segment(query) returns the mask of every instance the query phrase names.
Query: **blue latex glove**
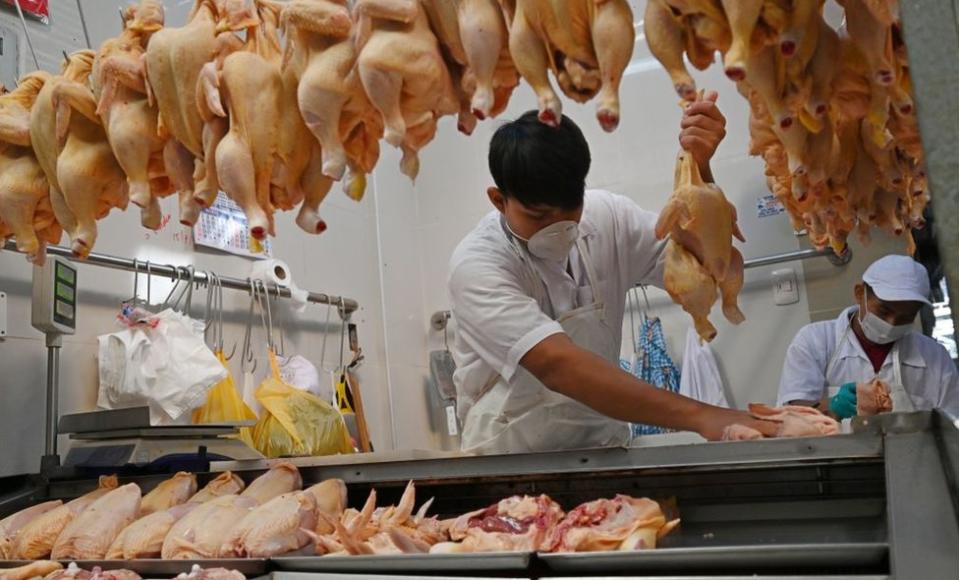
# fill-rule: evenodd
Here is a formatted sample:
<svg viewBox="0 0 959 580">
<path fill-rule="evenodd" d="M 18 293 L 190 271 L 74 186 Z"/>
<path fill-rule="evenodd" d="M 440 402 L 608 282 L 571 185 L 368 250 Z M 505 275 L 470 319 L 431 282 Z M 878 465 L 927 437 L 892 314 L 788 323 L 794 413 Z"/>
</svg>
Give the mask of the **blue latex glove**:
<svg viewBox="0 0 959 580">
<path fill-rule="evenodd" d="M 850 382 L 842 385 L 838 393 L 829 400 L 829 409 L 841 419 L 851 418 L 857 415 L 857 406 L 856 383 Z"/>
</svg>

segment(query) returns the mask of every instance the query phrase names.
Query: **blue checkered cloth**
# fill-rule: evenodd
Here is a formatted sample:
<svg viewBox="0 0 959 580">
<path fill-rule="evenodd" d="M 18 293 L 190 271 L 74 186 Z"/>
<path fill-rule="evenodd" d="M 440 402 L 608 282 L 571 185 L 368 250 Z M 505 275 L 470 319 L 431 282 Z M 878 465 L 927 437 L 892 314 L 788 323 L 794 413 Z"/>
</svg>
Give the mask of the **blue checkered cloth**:
<svg viewBox="0 0 959 580">
<path fill-rule="evenodd" d="M 675 393 L 679 393 L 680 377 L 680 372 L 668 354 L 661 322 L 658 318 L 651 319 L 644 317 L 640 325 L 636 348 L 638 353 L 635 367 L 628 361 L 620 360 L 620 366 L 640 379 L 659 388 L 668 390 Z M 632 424 L 633 436 L 667 433 L 671 430 L 655 426 L 640 424 Z"/>
</svg>

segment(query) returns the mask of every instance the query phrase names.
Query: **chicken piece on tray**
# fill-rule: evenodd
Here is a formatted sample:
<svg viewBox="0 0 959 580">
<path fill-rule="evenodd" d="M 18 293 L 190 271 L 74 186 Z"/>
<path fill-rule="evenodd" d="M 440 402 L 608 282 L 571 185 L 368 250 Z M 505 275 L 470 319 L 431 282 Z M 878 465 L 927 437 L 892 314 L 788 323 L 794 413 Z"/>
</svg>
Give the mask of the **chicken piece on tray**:
<svg viewBox="0 0 959 580">
<path fill-rule="evenodd" d="M 300 490 L 302 486 L 302 478 L 296 466 L 288 462 L 281 462 L 273 466 L 264 474 L 253 481 L 240 496 L 254 499 L 261 505 L 280 495 Z"/>
<path fill-rule="evenodd" d="M 43 580 L 141 580 L 141 576 L 135 572 L 126 569 L 104 570 L 99 567 L 95 567 L 90 571 L 81 569 L 75 562 L 71 562 L 69 566 L 65 569 L 58 569 L 47 575 Z"/>
<path fill-rule="evenodd" d="M 679 519 L 667 521 L 662 509 L 657 502 L 646 498 L 635 498 L 618 494 L 614 499 L 601 499 L 585 503 L 570 511 L 554 530 L 549 547 L 550 552 L 617 551 L 655 549 L 658 539 L 663 537 L 679 525 Z"/>
<path fill-rule="evenodd" d="M 224 568 L 212 568 L 204 569 L 194 563 L 189 573 L 182 573 L 176 576 L 176 580 L 246 580 L 245 576 L 241 573 L 235 570 L 231 570 Z"/>
<path fill-rule="evenodd" d="M 216 498 L 201 505 L 175 523 L 163 541 L 161 555 L 163 559 L 201 559 L 216 558 L 224 541 L 233 529 L 251 510 L 259 505 L 255 498 L 231 495 Z"/>
<path fill-rule="evenodd" d="M 137 520 L 122 530 L 108 550 L 105 558 L 109 560 L 118 559 L 159 558 L 161 554 L 164 539 L 176 522 L 202 504 L 198 503 L 187 503 L 152 513 Z"/>
<path fill-rule="evenodd" d="M 31 521 L 44 514 L 59 507 L 64 503 L 60 500 L 54 500 L 41 503 L 21 510 L 1 520 L 0 521 L 0 559 L 12 559 L 15 539 L 20 530 Z"/>
<path fill-rule="evenodd" d="M 65 527 L 52 548 L 52 557 L 56 559 L 97 560 L 103 559 L 116 537 L 130 524 L 134 521 L 140 509 L 141 491 L 137 485 L 132 483 L 117 488 L 105 494 L 94 502 Z"/>
<path fill-rule="evenodd" d="M 5 569 L 0 569 L 0 580 L 26 580 L 38 577 L 43 577 L 57 570 L 62 569 L 62 565 L 57 562 L 41 560 L 22 566 Z"/>
<path fill-rule="evenodd" d="M 857 415 L 870 416 L 882 413 L 892 412 L 893 408 L 889 386 L 882 380 L 876 378 L 868 382 L 858 383 L 856 387 L 857 405 Z"/>
<path fill-rule="evenodd" d="M 774 408 L 763 404 L 751 403 L 748 408 L 754 418 L 776 422 L 780 424 L 776 437 L 810 437 L 839 434 L 840 430 L 839 423 L 812 407 L 789 405 Z M 735 424 L 728 427 L 724 433 L 723 440 L 749 440 L 762 438 L 761 433 L 757 437 L 758 432 L 742 425 Z"/>
<path fill-rule="evenodd" d="M 189 498 L 188 502 L 193 503 L 203 503 L 224 495 L 240 494 L 245 489 L 245 484 L 241 478 L 229 471 L 222 473 L 214 479 L 209 482 L 205 487 Z"/>
<path fill-rule="evenodd" d="M 219 557 L 245 557 L 264 558 L 282 554 L 302 548 L 310 543 L 312 530 L 316 529 L 317 515 L 317 499 L 310 491 L 299 491 L 280 495 L 249 512 L 231 531 L 224 541 L 219 551 Z"/>
<path fill-rule="evenodd" d="M 195 475 L 185 472 L 179 472 L 171 478 L 162 482 L 155 488 L 143 497 L 140 507 L 140 516 L 145 516 L 155 512 L 166 510 L 177 505 L 182 504 L 197 493 L 197 483 Z"/>
<path fill-rule="evenodd" d="M 452 522 L 449 532 L 453 541 L 436 544 L 431 548 L 430 553 L 459 553 L 515 551 L 543 551 L 548 549 L 552 532 L 565 515 L 560 506 L 546 495 L 534 496 L 514 496 L 503 500 L 487 508 L 464 514 Z"/>
</svg>

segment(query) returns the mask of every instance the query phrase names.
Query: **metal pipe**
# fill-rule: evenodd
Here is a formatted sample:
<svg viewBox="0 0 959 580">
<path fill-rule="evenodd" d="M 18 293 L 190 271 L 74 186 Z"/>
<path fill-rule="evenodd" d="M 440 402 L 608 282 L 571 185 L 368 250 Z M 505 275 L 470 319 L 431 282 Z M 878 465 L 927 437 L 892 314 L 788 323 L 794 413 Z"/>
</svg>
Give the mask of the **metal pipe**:
<svg viewBox="0 0 959 580">
<path fill-rule="evenodd" d="M 79 17 L 84 35 L 86 43 L 88 49 L 92 48 L 89 34 L 85 18 L 84 12 L 82 7 L 81 0 L 76 0 Z"/>
<path fill-rule="evenodd" d="M 22 10 L 19 0 L 14 0 L 18 15 L 22 25 L 27 43 L 36 67 L 38 69 L 40 68 L 37 56 L 35 52 Z"/>
<path fill-rule="evenodd" d="M 57 446 L 59 407 L 59 378 L 60 354 L 59 335 L 55 336 L 56 345 L 48 337 L 46 394 L 45 455 L 50 456 L 57 455 Z"/>
<path fill-rule="evenodd" d="M 840 266 L 848 264 L 852 257 L 852 251 L 847 247 L 846 251 L 841 255 L 837 255 L 830 249 L 817 250 L 817 249 L 802 250 L 758 258 L 744 261 L 744 266 L 746 269 L 799 260 L 804 260 L 819 257 L 828 257 L 833 265 Z"/>
<path fill-rule="evenodd" d="M 150 263 L 148 271 L 140 259 L 135 269 L 134 260 L 93 252 L 84 260 L 78 260 L 73 254 L 71 249 L 60 246 L 48 246 L 45 251 L 49 254 L 64 257 L 79 264 L 85 264 L 141 273 L 147 272 L 151 275 L 172 278 L 186 279 L 190 277 L 190 271 L 188 267 L 182 266 L 173 266 Z M 322 293 L 308 292 L 307 301 L 312 303 L 334 305 L 338 307 L 342 306 L 342 310 L 348 315 L 358 309 L 358 304 L 355 300 Z M 220 285 L 225 288 L 249 292 L 251 285 L 249 278 L 242 279 L 222 276 L 218 276 Z M 207 284 L 209 280 L 207 273 L 201 270 L 194 270 L 193 279 L 198 283 Z M 270 290 L 287 299 L 291 297 L 290 289 L 283 287 Z M 4 245 L 4 250 L 17 251 L 15 242 L 11 240 Z"/>
</svg>

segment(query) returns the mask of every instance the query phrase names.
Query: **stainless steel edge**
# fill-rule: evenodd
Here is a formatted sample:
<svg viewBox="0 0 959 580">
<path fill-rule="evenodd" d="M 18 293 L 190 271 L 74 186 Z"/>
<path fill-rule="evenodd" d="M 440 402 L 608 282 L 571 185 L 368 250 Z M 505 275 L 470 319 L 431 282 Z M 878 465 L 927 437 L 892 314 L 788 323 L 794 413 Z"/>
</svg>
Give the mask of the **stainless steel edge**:
<svg viewBox="0 0 959 580">
<path fill-rule="evenodd" d="M 271 564 L 280 571 L 313 572 L 390 573 L 423 572 L 427 573 L 446 572 L 516 572 L 525 573 L 529 569 L 533 554 L 527 552 L 512 553 L 464 554 L 416 554 L 369 556 L 281 557 L 271 559 Z"/>
<path fill-rule="evenodd" d="M 336 477 L 350 483 L 373 483 L 415 480 L 429 480 L 521 476 L 563 473 L 588 473 L 673 468 L 698 468 L 740 469 L 755 466 L 771 466 L 809 462 L 839 460 L 878 459 L 882 457 L 882 436 L 875 434 L 865 433 L 830 437 L 699 444 L 642 448 L 614 448 L 537 454 L 465 457 L 449 459 L 430 459 L 367 464 L 331 465 L 324 459 L 324 465 L 315 467 L 298 463 L 306 481 L 310 482 Z M 263 460 L 218 462 L 211 465 L 211 471 L 264 471 L 272 462 Z"/>
<path fill-rule="evenodd" d="M 954 510 L 947 508 L 951 504 L 950 491 L 933 432 L 887 435 L 885 442 L 888 540 L 890 545 L 890 570 L 893 577 L 904 579 L 921 578 L 925 580 L 955 580 L 959 575 L 959 525 Z"/>
<path fill-rule="evenodd" d="M 175 576 L 181 573 L 189 573 L 194 563 L 202 568 L 225 568 L 238 571 L 247 576 L 263 575 L 267 573 L 268 565 L 268 559 L 222 559 L 200 560 L 177 560 L 139 559 L 137 560 L 80 560 L 76 561 L 77 566 L 85 570 L 92 570 L 95 566 L 105 570 L 127 569 L 135 572 L 145 578 L 152 576 Z M 0 560 L 0 569 L 17 567 L 31 563 L 27 561 Z M 70 562 L 67 561 L 60 562 L 66 567 Z"/>
</svg>

